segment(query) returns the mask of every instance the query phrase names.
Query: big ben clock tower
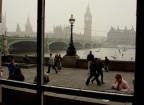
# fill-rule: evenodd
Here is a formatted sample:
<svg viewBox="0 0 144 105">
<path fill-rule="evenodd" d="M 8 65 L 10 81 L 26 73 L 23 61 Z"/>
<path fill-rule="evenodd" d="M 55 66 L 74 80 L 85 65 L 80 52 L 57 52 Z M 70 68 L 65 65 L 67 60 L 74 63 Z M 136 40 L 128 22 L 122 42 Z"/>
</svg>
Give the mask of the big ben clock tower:
<svg viewBox="0 0 144 105">
<path fill-rule="evenodd" d="M 92 16 L 90 10 L 89 5 L 88 5 L 84 18 L 84 31 L 85 41 L 87 42 L 91 42 L 91 38 L 92 24 Z"/>
</svg>

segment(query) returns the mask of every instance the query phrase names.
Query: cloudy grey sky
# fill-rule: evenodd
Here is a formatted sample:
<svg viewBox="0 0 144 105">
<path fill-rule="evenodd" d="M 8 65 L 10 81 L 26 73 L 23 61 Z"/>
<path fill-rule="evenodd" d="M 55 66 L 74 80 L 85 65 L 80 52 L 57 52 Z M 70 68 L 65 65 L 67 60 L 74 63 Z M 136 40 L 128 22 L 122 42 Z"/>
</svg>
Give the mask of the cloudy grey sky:
<svg viewBox="0 0 144 105">
<path fill-rule="evenodd" d="M 46 5 L 45 9 L 46 13 L 45 18 L 45 31 L 48 32 L 53 32 L 53 27 L 59 25 L 65 26 L 70 24 L 69 23 L 68 19 L 69 19 L 71 14 L 73 14 L 76 20 L 74 24 L 74 32 L 83 34 L 84 32 L 83 27 L 84 29 L 84 16 L 89 1 L 89 4 L 92 16 L 92 33 L 93 35 L 106 36 L 106 35 L 112 25 L 116 29 L 118 25 L 120 29 L 124 29 L 126 25 L 129 30 L 133 26 L 135 30 L 136 24 L 136 0 L 44 0 L 46 1 Z M 25 30 L 25 25 L 28 15 L 29 15 L 32 27 L 33 27 L 33 31 L 37 32 L 36 31 L 37 19 L 37 0 L 3 0 L 3 8 L 2 12 L 4 16 L 6 14 L 7 25 L 8 31 L 15 31 L 17 23 L 19 23 L 21 30 Z"/>
</svg>

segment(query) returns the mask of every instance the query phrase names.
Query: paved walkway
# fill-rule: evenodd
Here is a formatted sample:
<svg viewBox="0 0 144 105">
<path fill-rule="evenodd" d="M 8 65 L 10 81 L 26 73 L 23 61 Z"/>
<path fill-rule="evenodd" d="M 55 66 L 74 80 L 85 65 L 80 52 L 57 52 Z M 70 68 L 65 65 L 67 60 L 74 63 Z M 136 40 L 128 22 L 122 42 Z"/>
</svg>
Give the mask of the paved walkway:
<svg viewBox="0 0 144 105">
<path fill-rule="evenodd" d="M 115 81 L 115 77 L 114 79 L 116 73 L 121 73 L 124 79 L 128 82 L 130 89 L 133 89 L 132 79 L 134 74 L 134 72 L 126 72 L 114 71 L 104 72 L 104 82 L 106 83 L 100 86 L 97 85 L 95 81 L 93 85 L 90 81 L 90 83 L 89 86 L 85 85 L 85 83 L 89 75 L 87 69 L 75 68 L 64 68 L 63 66 L 62 71 L 59 71 L 56 75 L 55 70 L 51 69 L 51 71 L 49 75 L 50 81 L 48 84 L 49 85 L 59 86 L 73 88 L 85 89 L 92 90 L 104 91 L 111 88 L 111 84 Z M 30 69 L 21 68 L 22 72 L 23 73 L 25 77 L 25 81 L 28 82 L 33 83 L 34 78 L 36 74 L 36 69 L 38 68 L 28 68 Z M 4 67 L 4 70 L 3 77 L 0 77 L 0 78 L 4 78 L 7 79 L 8 77 L 8 71 L 7 67 Z M 45 73 L 46 72 L 48 68 L 46 65 L 44 68 Z"/>
<path fill-rule="evenodd" d="M 132 79 L 134 74 L 134 72 L 126 72 L 114 71 L 104 72 L 104 82 L 107 83 L 100 86 L 97 85 L 95 81 L 93 85 L 90 81 L 90 83 L 89 86 L 85 85 L 85 83 L 89 75 L 87 69 L 73 68 L 66 68 L 62 67 L 62 71 L 59 71 L 56 75 L 55 70 L 51 69 L 51 71 L 49 75 L 50 81 L 47 85 L 61 86 L 64 87 L 75 88 L 82 89 L 93 90 L 104 91 L 111 88 L 111 84 L 115 81 L 115 77 L 114 79 L 116 73 L 121 73 L 124 79 L 128 82 L 130 89 L 133 89 Z M 33 83 L 34 78 L 36 74 L 36 69 L 38 68 L 28 68 L 30 69 L 25 68 L 21 68 L 23 75 L 24 73 L 25 78 L 25 82 L 28 82 Z M 76 97 L 76 99 L 80 99 L 85 101 L 94 102 L 105 103 L 105 102 L 99 99 L 96 100 L 96 99 L 81 97 Z M 132 105 L 129 103 L 122 103 L 109 101 L 109 102 L 105 104 L 114 105 Z M 8 71 L 7 67 L 4 67 L 4 70 L 3 77 L 0 77 L 1 78 L 7 79 L 8 77 Z M 46 72 L 48 68 L 46 65 L 44 68 L 45 73 Z M 1 105 L 10 105 L 8 104 L 0 104 Z M 66 97 L 68 97 L 67 95 Z"/>
</svg>

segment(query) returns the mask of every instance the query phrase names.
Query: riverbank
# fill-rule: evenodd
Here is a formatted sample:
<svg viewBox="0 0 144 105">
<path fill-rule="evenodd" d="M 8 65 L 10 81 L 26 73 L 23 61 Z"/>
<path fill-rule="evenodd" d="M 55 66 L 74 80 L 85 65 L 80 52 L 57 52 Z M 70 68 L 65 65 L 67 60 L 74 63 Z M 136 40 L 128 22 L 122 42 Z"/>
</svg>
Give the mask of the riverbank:
<svg viewBox="0 0 144 105">
<path fill-rule="evenodd" d="M 135 61 L 124 61 L 110 60 L 110 62 L 109 66 L 110 70 L 115 71 L 121 71 L 134 72 L 135 70 Z M 87 69 L 88 65 L 87 67 L 87 60 L 85 59 L 77 58 L 72 62 L 72 59 L 68 59 L 65 61 L 62 60 L 62 65 L 63 67 L 78 68 Z M 29 56 L 30 60 L 31 58 L 32 64 L 37 64 L 37 57 L 35 56 Z M 13 57 L 17 58 L 17 61 L 20 61 L 19 64 L 20 62 L 21 64 L 21 60 L 23 56 L 12 55 L 8 55 L 8 57 L 15 56 Z M 48 61 L 49 57 L 45 57 L 44 60 L 44 65 L 47 66 L 48 66 Z M 71 64 L 67 65 L 67 64 L 70 60 L 71 62 L 71 63 L 75 63 L 75 66 L 72 67 L 69 65 L 73 65 Z M 64 62 L 68 62 L 66 63 L 64 65 Z"/>
<path fill-rule="evenodd" d="M 89 51 L 93 51 L 91 52 L 93 53 L 95 57 L 101 58 L 103 61 L 106 55 L 110 60 L 113 60 L 120 61 L 118 60 L 123 61 L 135 61 L 135 49 L 118 48 L 92 48 L 90 49 L 81 49 L 77 50 L 77 54 L 80 58 L 81 59 L 86 59 L 88 54 L 89 54 Z M 49 57 L 49 54 L 52 53 L 54 57 L 55 54 L 61 54 L 62 57 L 66 55 L 66 51 L 52 51 L 54 52 L 50 52 L 44 53 L 45 58 L 46 57 Z M 15 55 L 19 55 L 23 56 L 26 55 L 31 56 L 35 56 L 37 55 L 36 52 L 30 53 L 30 52 L 28 53 L 12 53 Z"/>
</svg>

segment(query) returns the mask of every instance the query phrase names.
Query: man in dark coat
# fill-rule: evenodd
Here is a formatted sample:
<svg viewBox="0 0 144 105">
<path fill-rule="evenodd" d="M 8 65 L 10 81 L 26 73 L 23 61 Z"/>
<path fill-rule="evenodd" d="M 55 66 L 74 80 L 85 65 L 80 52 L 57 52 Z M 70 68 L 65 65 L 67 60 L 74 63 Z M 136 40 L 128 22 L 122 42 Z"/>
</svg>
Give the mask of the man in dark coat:
<svg viewBox="0 0 144 105">
<path fill-rule="evenodd" d="M 94 76 L 96 80 L 97 84 L 97 85 L 101 85 L 100 80 L 99 81 L 97 72 L 98 68 L 98 59 L 96 57 L 91 64 L 89 68 L 90 68 L 90 74 L 88 78 L 87 77 L 86 85 L 89 85 L 90 79 Z"/>
<path fill-rule="evenodd" d="M 93 56 L 92 52 L 91 50 L 87 56 L 88 66 L 88 71 L 90 71 L 90 68 L 89 68 L 91 64 L 94 59 L 94 54 Z"/>
</svg>

